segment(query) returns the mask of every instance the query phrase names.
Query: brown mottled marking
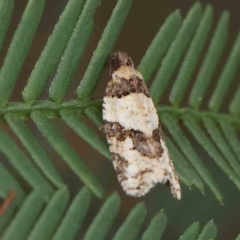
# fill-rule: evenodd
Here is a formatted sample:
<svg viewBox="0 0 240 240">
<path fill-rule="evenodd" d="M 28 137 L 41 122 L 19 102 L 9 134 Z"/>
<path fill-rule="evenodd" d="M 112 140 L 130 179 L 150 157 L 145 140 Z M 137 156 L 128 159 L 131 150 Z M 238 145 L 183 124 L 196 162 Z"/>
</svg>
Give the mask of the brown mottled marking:
<svg viewBox="0 0 240 240">
<path fill-rule="evenodd" d="M 118 179 L 120 183 L 121 183 L 127 180 L 128 179 L 125 172 L 128 167 L 128 162 L 122 157 L 118 154 L 114 153 L 112 154 L 113 156 L 113 164 L 116 171 L 118 175 Z"/>
<path fill-rule="evenodd" d="M 145 83 L 142 79 L 137 78 L 136 76 L 132 76 L 132 78 L 131 79 L 127 79 L 123 78 L 117 80 L 111 79 L 105 92 L 105 95 L 109 97 L 114 97 L 121 98 L 128 95 L 132 93 L 142 93 L 148 97 L 149 97 L 149 93 L 147 87 Z"/>
<path fill-rule="evenodd" d="M 155 158 L 161 156 L 163 149 L 160 142 L 156 136 L 159 136 L 156 134 L 152 136 L 154 137 L 146 137 L 141 131 L 131 130 L 125 130 L 119 123 L 115 122 L 113 123 L 109 122 L 105 122 L 104 127 L 104 129 L 107 135 L 107 137 L 114 137 L 119 141 L 123 141 L 128 137 L 132 139 L 134 147 L 134 149 L 136 149 L 144 156 L 146 156 L 150 158 Z M 157 134 L 159 132 L 158 128 L 157 130 Z"/>
<path fill-rule="evenodd" d="M 111 53 L 108 64 L 109 64 L 110 73 L 110 77 L 113 73 L 113 72 L 120 68 L 122 66 L 129 66 L 134 68 L 134 65 L 132 60 L 128 55 L 127 53 L 123 52 L 113 52 L 115 53 Z"/>
<path fill-rule="evenodd" d="M 160 124 L 159 124 L 158 128 L 154 130 L 153 131 L 152 135 L 154 140 L 160 142 L 161 136 L 162 136 L 162 132 Z"/>
</svg>

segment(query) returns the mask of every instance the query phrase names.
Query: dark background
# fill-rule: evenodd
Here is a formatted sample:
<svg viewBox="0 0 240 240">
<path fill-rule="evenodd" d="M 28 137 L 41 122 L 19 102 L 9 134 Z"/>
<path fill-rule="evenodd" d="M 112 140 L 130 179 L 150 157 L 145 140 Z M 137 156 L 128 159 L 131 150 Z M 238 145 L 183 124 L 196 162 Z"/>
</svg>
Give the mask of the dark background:
<svg viewBox="0 0 240 240">
<path fill-rule="evenodd" d="M 141 233 L 158 210 L 164 209 L 168 218 L 167 228 L 162 239 L 177 239 L 192 222 L 200 222 L 201 227 L 213 218 L 218 228 L 218 240 L 235 239 L 240 232 L 240 195 L 237 189 L 191 136 L 186 130 L 187 135 L 203 161 L 209 168 L 221 188 L 224 198 L 224 207 L 220 205 L 205 185 L 205 196 L 195 189 L 190 190 L 182 185 L 183 193 L 181 202 L 173 199 L 168 188 L 159 184 L 149 195 L 139 199 L 130 198 L 123 193 L 118 183 L 111 163 L 93 150 L 60 120 L 53 120 L 78 153 L 100 180 L 110 195 L 116 188 L 120 195 L 122 203 L 120 211 L 110 234 L 110 240 L 133 206 L 140 201 L 145 201 L 148 211 L 147 218 Z M 113 50 L 121 50 L 129 53 L 137 66 L 155 35 L 169 14 L 178 9 L 184 17 L 195 1 L 163 0 L 134 0 L 130 12 Z M 67 2 L 66 0 L 47 1 L 41 21 L 19 78 L 17 86 L 10 101 L 22 101 L 21 93 L 33 68 L 57 21 Z M 75 98 L 74 92 L 82 77 L 109 17 L 117 1 L 109 0 L 102 0 L 102 4 L 97 10 L 95 17 L 95 26 L 84 54 L 82 58 L 73 83 L 66 98 Z M 208 3 L 212 4 L 214 12 L 214 27 L 223 10 L 228 10 L 231 15 L 229 30 L 229 37 L 226 48 L 218 69 L 211 84 L 209 94 L 216 83 L 217 77 L 223 65 L 240 28 L 240 1 L 201 1 L 203 8 Z M 33 124 L 29 121 L 30 126 L 41 144 L 45 148 L 62 177 L 69 187 L 72 197 L 77 193 L 82 186 L 80 181 L 48 144 Z M 12 21 L 1 53 L 0 64 L 2 65 L 8 46 L 26 5 L 26 0 L 16 1 Z M 84 224 L 79 232 L 80 237 L 86 230 L 102 203 L 99 199 L 93 198 Z M 97 91 L 93 96 L 101 99 L 108 79 L 107 68 L 104 72 Z M 19 181 L 25 184 L 21 177 L 8 163 L 7 159 L 1 155 L 1 159 Z M 167 93 L 160 104 L 164 105 L 169 104 Z M 230 92 L 222 111 L 227 111 L 227 103 L 232 95 Z M 239 72 L 231 89 L 239 84 Z M 5 124 L 1 126 L 11 136 L 11 131 Z M 48 99 L 48 88 L 40 98 Z M 105 137 L 96 127 L 89 123 L 103 138 Z M 49 87 L 52 80 L 49 78 Z M 27 186 L 25 191 L 30 191 Z"/>
</svg>

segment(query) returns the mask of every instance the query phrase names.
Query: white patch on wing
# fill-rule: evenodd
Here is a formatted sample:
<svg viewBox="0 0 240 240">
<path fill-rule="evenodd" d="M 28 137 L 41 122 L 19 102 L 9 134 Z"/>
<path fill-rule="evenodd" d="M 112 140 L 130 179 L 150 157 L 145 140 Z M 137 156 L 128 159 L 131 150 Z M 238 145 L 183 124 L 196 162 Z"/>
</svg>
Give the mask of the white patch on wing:
<svg viewBox="0 0 240 240">
<path fill-rule="evenodd" d="M 151 98 L 146 97 L 143 93 L 133 93 L 128 95 L 121 98 L 113 97 L 104 97 L 103 112 L 103 119 L 109 122 L 117 122 L 121 124 L 127 131 L 131 129 L 140 131 L 144 133 L 148 137 L 152 136 L 152 131 L 158 127 L 159 122 L 157 113 Z"/>
<path fill-rule="evenodd" d="M 135 77 L 139 77 L 137 78 L 143 79 L 142 75 L 134 68 L 130 66 L 121 66 L 119 69 L 112 74 L 112 79 L 116 79 L 121 78 L 129 79 L 134 76 Z"/>
<path fill-rule="evenodd" d="M 162 155 L 159 160 L 162 166 L 163 167 L 167 170 L 168 174 L 167 175 L 167 180 L 169 180 L 171 189 L 171 191 L 173 194 L 177 199 L 181 199 L 181 191 L 178 177 L 176 174 L 172 160 L 170 158 L 168 151 L 168 149 L 164 140 L 161 139 L 160 141 L 163 149 L 163 151 Z"/>
<path fill-rule="evenodd" d="M 170 167 L 167 163 L 159 161 L 159 158 L 151 158 L 141 155 L 138 151 L 133 149 L 133 144 L 132 139 L 128 137 L 123 141 L 118 141 L 114 136 L 108 139 L 110 147 L 110 151 L 119 155 L 127 162 L 127 166 L 124 170 L 124 181 L 121 180 L 121 176 L 118 177 L 122 185 L 124 190 L 130 195 L 137 196 L 143 196 L 153 187 L 159 182 L 164 183 L 168 180 L 168 178 L 165 172 Z M 114 160 L 113 161 L 114 166 L 117 170 L 117 164 L 120 163 Z"/>
</svg>

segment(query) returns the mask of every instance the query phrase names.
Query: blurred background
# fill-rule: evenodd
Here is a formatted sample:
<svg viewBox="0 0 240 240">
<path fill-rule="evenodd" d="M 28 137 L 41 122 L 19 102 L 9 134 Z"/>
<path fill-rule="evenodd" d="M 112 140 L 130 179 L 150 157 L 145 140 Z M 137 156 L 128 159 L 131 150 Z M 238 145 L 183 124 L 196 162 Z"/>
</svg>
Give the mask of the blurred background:
<svg viewBox="0 0 240 240">
<path fill-rule="evenodd" d="M 238 190 L 222 172 L 202 148 L 191 136 L 182 125 L 183 128 L 205 165 L 209 167 L 211 173 L 217 181 L 222 191 L 224 197 L 224 206 L 220 205 L 206 186 L 204 195 L 194 188 L 190 190 L 182 185 L 182 200 L 178 201 L 173 198 L 168 188 L 159 184 L 145 197 L 138 199 L 132 198 L 125 195 L 117 181 L 115 172 L 110 161 L 109 161 L 93 150 L 60 120 L 56 119 L 55 123 L 80 156 L 97 176 L 110 194 L 116 189 L 120 196 L 122 203 L 120 211 L 109 236 L 109 240 L 124 220 L 132 207 L 140 201 L 145 201 L 148 211 L 147 218 L 142 229 L 141 234 L 151 219 L 159 210 L 164 209 L 168 219 L 167 228 L 163 236 L 163 240 L 177 239 L 192 222 L 200 222 L 201 227 L 213 219 L 218 228 L 218 240 L 235 239 L 240 232 L 240 194 Z M 175 0 L 135 0 L 114 48 L 116 50 L 128 52 L 137 67 L 155 35 L 169 14 L 178 9 L 184 17 L 190 8 L 196 2 L 188 0 L 183 1 Z M 45 9 L 39 26 L 25 62 L 15 90 L 10 101 L 22 101 L 21 93 L 33 68 L 57 21 L 68 0 L 59 0 L 57 1 L 46 1 Z M 75 76 L 75 80 L 70 88 L 66 99 L 76 99 L 75 91 L 85 71 L 94 50 L 117 1 L 113 0 L 102 0 L 102 5 L 96 10 L 94 29 Z M 200 1 L 203 7 L 211 3 L 214 11 L 214 19 L 213 30 L 222 12 L 226 10 L 230 12 L 231 18 L 229 29 L 229 37 L 225 51 L 219 65 L 219 69 L 214 76 L 210 87 L 209 96 L 216 83 L 218 74 L 226 60 L 233 43 L 236 38 L 240 28 L 240 1 L 236 0 L 226 1 L 215 0 L 211 1 Z M 58 155 L 49 145 L 39 132 L 32 122 L 28 122 L 31 128 L 41 144 L 46 150 L 55 166 L 60 172 L 63 179 L 69 187 L 72 199 L 83 185 L 78 178 Z M 27 3 L 27 0 L 15 1 L 15 6 L 11 23 L 0 57 L 1 66 L 12 37 Z M 102 204 L 98 199 L 93 198 L 86 219 L 78 235 L 80 239 Z M 108 70 L 105 69 L 94 97 L 102 99 L 108 79 Z M 27 193 L 30 189 L 24 181 L 11 166 L 5 157 L 0 153 L 0 160 L 24 186 Z M 1 128 L 9 134 L 17 142 L 22 146 L 6 124 L 1 124 Z M 166 95 L 162 100 L 161 105 L 169 105 L 168 95 L 169 91 L 166 91 Z M 231 87 L 232 91 L 239 83 L 239 72 Z M 89 122 L 90 126 L 104 139 L 104 135 L 94 125 Z M 231 95 L 230 93 L 221 111 L 227 112 L 227 104 Z M 48 99 L 48 88 L 40 98 Z M 187 95 L 183 103 L 183 107 L 187 100 Z M 203 102 L 202 109 L 207 107 Z M 171 89 L 173 78 L 168 90 Z M 49 78 L 49 87 L 52 80 Z"/>
</svg>

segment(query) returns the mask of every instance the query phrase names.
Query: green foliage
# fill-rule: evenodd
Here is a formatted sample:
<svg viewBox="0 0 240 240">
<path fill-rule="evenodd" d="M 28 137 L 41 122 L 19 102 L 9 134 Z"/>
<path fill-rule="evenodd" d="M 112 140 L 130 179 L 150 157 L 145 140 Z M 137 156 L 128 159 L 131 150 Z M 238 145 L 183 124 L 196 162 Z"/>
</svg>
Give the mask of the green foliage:
<svg viewBox="0 0 240 240">
<path fill-rule="evenodd" d="M 84 238 L 84 239 L 89 240 L 101 240 L 105 239 L 107 234 L 110 229 L 117 214 L 119 210 L 120 204 L 120 199 L 117 193 L 113 193 L 105 202 L 103 206 L 101 208 L 99 212 L 88 229 Z"/>
<path fill-rule="evenodd" d="M 212 239 L 214 240 L 216 237 L 217 233 L 217 229 L 213 221 L 209 221 L 204 227 L 199 235 L 197 239 L 198 240 Z"/>
<path fill-rule="evenodd" d="M 166 55 L 163 60 L 154 80 L 150 88 L 150 94 L 155 104 L 159 102 L 161 97 L 165 90 L 167 85 L 176 69 L 181 58 L 188 47 L 195 33 L 200 20 L 201 20 L 202 10 L 199 3 L 193 6 L 189 12 L 187 16 L 183 22 L 181 27 L 177 33 L 174 40 L 171 45 Z"/>
<path fill-rule="evenodd" d="M 195 223 L 191 224 L 192 225 L 188 227 L 180 238 L 182 240 L 198 239 L 197 238 L 197 237 L 200 231 L 200 228 L 199 223 L 193 222 Z"/>
<path fill-rule="evenodd" d="M 61 220 L 68 202 L 69 195 L 68 192 L 67 187 L 62 187 L 55 193 L 45 209 L 35 224 L 34 227 L 28 237 L 28 239 L 34 240 L 33 239 L 39 240 L 44 239 L 51 239 L 51 237 L 55 231 L 57 227 L 57 226 Z"/>
<path fill-rule="evenodd" d="M 1 24 L 0 29 L 0 48 L 1 50 L 2 46 L 8 27 L 10 22 L 13 9 L 14 3 L 14 1 L 12 0 L 8 1 L 4 1 L 2 0 L 0 3 L 0 20 Z"/>
<path fill-rule="evenodd" d="M 157 213 L 155 217 L 152 219 L 142 237 L 141 240 L 156 240 L 161 239 L 162 236 L 166 227 L 167 221 L 166 215 L 165 215 L 163 211 Z"/>
<path fill-rule="evenodd" d="M 0 222 L 0 233 L 3 240 L 18 239 L 73 239 L 83 224 L 89 208 L 92 194 L 101 200 L 106 198 L 105 190 L 101 183 L 65 138 L 57 125 L 53 123 L 52 118 L 57 118 L 66 124 L 91 147 L 111 161 L 111 157 L 106 142 L 100 138 L 96 132 L 86 124 L 85 119 L 89 119 L 97 126 L 103 125 L 99 101 L 89 100 L 96 88 L 106 61 L 115 43 L 130 9 L 132 0 L 118 0 L 76 93 L 77 100 L 64 101 L 64 99 L 85 49 L 94 25 L 93 16 L 101 0 L 69 0 L 30 76 L 24 90 L 22 102 L 10 102 L 9 100 L 30 47 L 45 6 L 45 0 L 29 0 L 23 15 L 11 42 L 0 73 L 0 118 L 2 123 L 9 126 L 23 146 L 18 146 L 10 135 L 3 127 L 0 131 L 0 150 L 31 189 L 29 195 L 7 168 L 0 163 L 0 197 L 10 203 L 1 215 Z M 149 89 L 165 129 L 164 136 L 181 182 L 189 188 L 195 187 L 203 194 L 205 185 L 210 189 L 221 205 L 224 197 L 215 179 L 196 151 L 188 136 L 179 122 L 182 121 L 184 126 L 188 131 L 236 186 L 236 190 L 240 190 L 240 143 L 237 136 L 240 123 L 239 115 L 240 87 L 237 88 L 229 105 L 229 111 L 224 113 L 220 112 L 225 98 L 237 72 L 240 59 L 240 34 L 236 39 L 228 58 L 206 108 L 200 108 L 206 98 L 207 91 L 222 55 L 228 36 L 228 26 L 230 17 L 228 12 L 223 12 L 214 31 L 213 37 L 209 35 L 213 20 L 213 10 L 209 4 L 203 11 L 201 4 L 195 3 L 184 20 L 179 11 L 173 12 L 166 20 L 147 50 L 138 68 L 148 83 L 156 70 L 156 75 Z M 156 213 L 143 233 L 139 233 L 145 220 L 147 210 L 144 203 L 138 203 L 130 212 L 126 219 L 115 233 L 113 239 L 139 239 L 146 240 L 162 239 L 167 223 L 167 218 L 163 211 Z M 116 192 L 103 201 L 103 205 L 83 235 L 85 239 L 105 239 L 108 235 L 121 206 L 121 200 Z M 60 157 L 85 185 L 70 203 L 69 189 L 54 166 L 48 153 L 39 143 L 34 133 L 24 121 L 30 120 Z M 217 229 L 213 221 L 209 221 L 201 230 L 199 223 L 192 223 L 179 239 L 216 239 Z M 0 47 L 2 46 L 14 7 L 14 2 L 10 0 L 0 0 Z M 49 78 L 56 70 L 56 74 L 49 90 L 49 99 L 41 101 L 37 100 L 48 83 Z M 162 106 L 161 99 L 175 73 L 177 77 L 171 88 L 169 96 L 169 106 Z M 197 72 L 196 80 L 190 90 L 188 102 L 182 107 L 183 100 L 195 72 Z M 210 39 L 206 54 L 200 67 L 198 68 L 201 55 L 208 38 Z M 11 199 L 11 191 L 17 194 Z"/>
<path fill-rule="evenodd" d="M 26 86 L 23 93 L 23 98 L 25 102 L 29 104 L 33 104 L 40 95 L 44 88 L 46 84 L 48 79 L 55 70 L 64 51 L 71 35 L 83 6 L 83 0 L 77 0 L 73 1 L 69 1 L 66 7 L 54 29 L 51 35 L 34 68 L 31 73 Z"/>
<path fill-rule="evenodd" d="M 20 22 L 11 42 L 7 55 L 4 60 L 4 63 L 1 69 L 0 76 L 0 106 L 5 106 L 12 92 L 21 69 L 24 61 L 26 57 L 31 44 L 42 14 L 45 5 L 45 1 L 30 0 L 27 5 L 23 14 Z M 11 8 L 8 8 L 7 11 L 11 12 Z M 14 68 L 14 71 L 11 70 Z"/>
<path fill-rule="evenodd" d="M 131 6 L 132 0 L 121 0 L 117 2 L 117 3 L 108 22 L 96 49 L 92 58 L 91 59 L 87 69 L 79 86 L 77 90 L 77 97 L 80 99 L 85 100 L 89 98 L 89 97 L 94 91 L 97 86 L 97 83 L 99 79 L 103 69 L 106 61 L 116 41 L 119 33 L 126 18 Z"/>
<path fill-rule="evenodd" d="M 28 195 L 28 196 L 23 203 L 17 214 L 12 220 L 10 225 L 9 225 L 4 233 L 4 239 L 17 239 L 22 240 L 26 239 L 26 237 L 30 232 L 38 218 L 40 213 L 44 206 L 44 201 L 42 200 L 41 193 L 40 191 L 33 191 L 32 193 Z"/>
</svg>

